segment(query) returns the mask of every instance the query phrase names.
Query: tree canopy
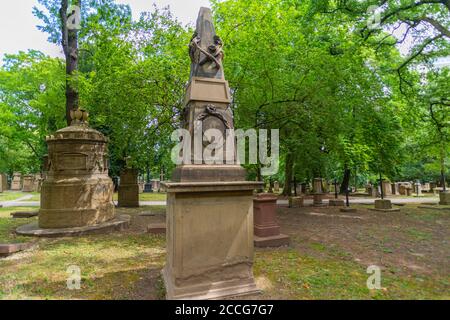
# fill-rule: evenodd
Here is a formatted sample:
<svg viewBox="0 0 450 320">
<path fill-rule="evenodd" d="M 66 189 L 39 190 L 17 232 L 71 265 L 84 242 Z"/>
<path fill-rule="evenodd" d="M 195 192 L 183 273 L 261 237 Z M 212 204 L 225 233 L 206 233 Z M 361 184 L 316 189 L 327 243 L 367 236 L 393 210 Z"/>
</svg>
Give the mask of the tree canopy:
<svg viewBox="0 0 450 320">
<path fill-rule="evenodd" d="M 449 1 L 363 1 L 229 0 L 223 1 L 211 0 L 217 32 L 223 38 L 225 55 L 224 67 L 233 95 L 232 108 L 238 128 L 280 129 L 281 170 L 271 178 L 285 181 L 288 193 L 291 180 L 307 181 L 315 177 L 343 180 L 343 185 L 362 185 L 368 181 L 375 181 L 380 174 L 391 180 L 414 179 L 439 180 L 447 170 L 450 151 L 449 107 L 450 103 L 449 67 L 437 68 L 433 65 L 435 58 L 449 56 Z M 0 71 L 0 171 L 16 171 L 33 172 L 40 170 L 42 156 L 47 152 L 44 137 L 65 126 L 65 83 L 75 83 L 80 105 L 90 112 L 90 125 L 108 136 L 112 175 L 117 175 L 124 165 L 125 157 L 132 157 L 133 165 L 143 172 L 150 166 L 153 176 L 165 169 L 167 179 L 174 165 L 170 162 L 171 132 L 179 126 L 190 63 L 187 48 L 193 29 L 178 22 L 167 8 L 141 14 L 139 19 L 133 21 L 130 6 L 116 4 L 113 0 L 103 1 L 81 0 L 82 14 L 81 28 L 78 33 L 78 66 L 75 72 L 67 77 L 63 59 L 49 57 L 34 50 L 6 56 Z M 33 12 L 42 22 L 40 29 L 48 34 L 51 42 L 62 43 L 60 14 L 61 0 L 41 0 Z M 251 179 L 259 175 L 259 166 L 247 166 Z M 407 39 L 413 39 L 406 53 L 399 52 Z M 374 18 L 380 24 L 374 29 L 368 21 Z"/>
</svg>

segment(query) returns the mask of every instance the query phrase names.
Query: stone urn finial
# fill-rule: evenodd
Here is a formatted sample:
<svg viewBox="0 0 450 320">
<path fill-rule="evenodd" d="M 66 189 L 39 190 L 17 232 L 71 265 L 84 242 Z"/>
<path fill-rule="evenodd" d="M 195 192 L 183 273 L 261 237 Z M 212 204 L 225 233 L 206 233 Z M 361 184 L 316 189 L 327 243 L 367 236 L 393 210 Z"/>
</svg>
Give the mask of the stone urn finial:
<svg viewBox="0 0 450 320">
<path fill-rule="evenodd" d="M 72 120 L 71 123 L 71 125 L 83 125 L 87 124 L 87 122 L 89 114 L 86 110 L 78 108 L 74 110 L 72 110 L 70 111 L 70 115 Z"/>
</svg>

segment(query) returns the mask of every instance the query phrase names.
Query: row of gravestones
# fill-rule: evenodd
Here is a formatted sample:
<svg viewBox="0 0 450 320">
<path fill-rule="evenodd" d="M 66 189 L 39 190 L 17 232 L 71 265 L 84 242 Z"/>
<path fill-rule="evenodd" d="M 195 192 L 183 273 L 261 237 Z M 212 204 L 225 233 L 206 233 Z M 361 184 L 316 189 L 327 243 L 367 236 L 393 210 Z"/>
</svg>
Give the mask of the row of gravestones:
<svg viewBox="0 0 450 320">
<path fill-rule="evenodd" d="M 295 185 L 295 192 L 298 194 L 312 194 L 331 193 L 335 193 L 335 188 L 337 187 L 339 193 L 340 184 L 335 184 L 331 182 L 325 183 L 325 180 L 321 178 L 315 178 L 312 187 L 307 183 L 299 183 Z M 273 185 L 273 192 L 277 193 L 280 192 L 280 183 L 276 180 Z M 269 188 L 270 190 L 270 185 Z"/>
<path fill-rule="evenodd" d="M 0 192 L 3 192 L 7 190 L 29 192 L 39 192 L 40 190 L 43 178 L 40 174 L 30 174 L 22 176 L 22 174 L 15 172 L 12 178 L 10 188 L 8 185 L 7 175 L 3 173 L 0 173 Z"/>
<path fill-rule="evenodd" d="M 383 195 L 387 196 L 396 195 L 410 196 L 413 194 L 420 195 L 424 192 L 428 192 L 439 193 L 439 191 L 442 191 L 442 188 L 438 188 L 436 183 L 428 183 L 420 184 L 422 183 L 401 182 L 393 183 L 386 181 L 382 183 Z M 374 186 L 370 184 L 366 186 L 366 193 L 373 197 L 379 197 L 381 192 L 379 185 Z"/>
</svg>

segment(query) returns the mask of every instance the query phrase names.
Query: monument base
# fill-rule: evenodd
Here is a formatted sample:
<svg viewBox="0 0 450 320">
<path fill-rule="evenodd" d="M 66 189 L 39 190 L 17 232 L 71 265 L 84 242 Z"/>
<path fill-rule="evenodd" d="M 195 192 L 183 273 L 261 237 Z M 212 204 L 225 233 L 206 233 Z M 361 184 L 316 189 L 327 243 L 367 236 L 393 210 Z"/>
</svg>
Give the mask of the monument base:
<svg viewBox="0 0 450 320">
<path fill-rule="evenodd" d="M 170 275 L 168 270 L 164 267 L 162 274 L 166 290 L 166 298 L 169 300 L 216 300 L 233 297 L 250 295 L 251 294 L 259 294 L 262 292 L 257 288 L 253 278 L 213 282 L 206 284 L 193 285 L 180 287 L 176 286 Z"/>
<path fill-rule="evenodd" d="M 397 212 L 401 210 L 399 209 L 393 209 L 392 206 L 391 200 L 383 199 L 377 199 L 379 200 L 375 200 L 375 208 L 368 209 L 371 211 L 388 212 Z"/>
<path fill-rule="evenodd" d="M 130 220 L 130 216 L 126 215 L 120 215 L 112 220 L 92 226 L 77 227 L 71 228 L 49 229 L 44 229 L 39 227 L 37 221 L 26 225 L 21 226 L 16 229 L 17 234 L 25 236 L 46 237 L 52 238 L 53 237 L 71 237 L 88 235 L 93 234 L 101 234 L 110 233 L 116 231 L 122 231 L 129 227 Z"/>
<path fill-rule="evenodd" d="M 290 237 L 286 235 L 282 234 L 281 234 L 273 236 L 263 237 L 254 236 L 254 245 L 259 248 L 272 247 L 272 248 L 277 247 L 288 246 L 290 243 Z"/>
<path fill-rule="evenodd" d="M 289 208 L 302 207 L 304 206 L 304 199 L 305 198 L 296 196 L 294 197 L 289 197 L 288 201 L 289 205 L 288 203 Z"/>
<path fill-rule="evenodd" d="M 13 218 L 17 219 L 20 218 L 30 218 L 35 217 L 39 215 L 39 211 L 17 211 L 10 214 L 12 217 Z"/>
<path fill-rule="evenodd" d="M 147 233 L 152 234 L 156 234 L 154 235 L 161 234 L 165 234 L 166 232 L 166 224 L 164 223 L 152 223 L 154 224 L 149 224 L 147 227 Z"/>
<path fill-rule="evenodd" d="M 167 248 L 166 263 L 163 273 L 167 299 L 218 299 L 232 296 L 258 293 L 252 272 L 253 258 L 253 191 L 261 183 L 241 181 L 242 182 L 206 182 L 184 183 L 166 183 L 167 195 L 167 229 L 166 233 L 167 241 Z"/>
<path fill-rule="evenodd" d="M 330 199 L 329 202 L 329 206 L 344 207 L 345 205 L 345 204 L 344 200 L 340 199 Z"/>
</svg>

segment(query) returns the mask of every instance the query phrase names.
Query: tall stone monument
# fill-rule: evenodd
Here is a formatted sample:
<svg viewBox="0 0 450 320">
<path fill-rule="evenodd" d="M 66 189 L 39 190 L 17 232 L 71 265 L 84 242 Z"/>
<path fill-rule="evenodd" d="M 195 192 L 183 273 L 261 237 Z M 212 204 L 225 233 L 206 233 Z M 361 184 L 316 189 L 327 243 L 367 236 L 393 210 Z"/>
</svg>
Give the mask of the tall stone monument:
<svg viewBox="0 0 450 320">
<path fill-rule="evenodd" d="M 91 128 L 87 124 L 88 113 L 84 111 L 72 111 L 72 122 L 70 126 L 57 131 L 54 135 L 47 137 L 48 151 L 48 170 L 47 177 L 42 186 L 41 193 L 41 206 L 39 216 L 39 228 L 68 228 L 94 225 L 114 219 L 114 204 L 112 200 L 113 190 L 113 184 L 108 174 L 107 150 L 106 146 L 107 140 L 101 133 Z"/>
<path fill-rule="evenodd" d="M 224 162 L 206 163 L 198 153 L 202 154 L 205 146 L 201 144 L 199 153 L 192 152 L 192 162 L 177 166 L 170 182 L 162 183 L 167 192 L 167 258 L 163 274 L 168 299 L 209 299 L 254 293 L 258 292 L 253 276 L 253 191 L 262 183 L 246 181 L 246 171 L 235 162 L 231 164 Z M 197 22 L 196 31 L 190 43 L 191 70 L 190 81 L 186 92 L 183 127 L 190 133 L 194 152 L 194 131 L 202 126 L 202 136 L 209 129 L 216 129 L 225 134 L 226 129 L 234 129 L 232 110 L 229 108 L 231 101 L 231 93 L 227 82 L 224 78 L 222 62 L 223 57 L 221 40 L 215 33 L 210 8 L 201 8 Z"/>
<path fill-rule="evenodd" d="M 46 236 L 80 235 L 107 230 L 117 230 L 127 226 L 130 218 L 126 216 L 116 217 L 113 200 L 113 183 L 108 174 L 107 139 L 103 134 L 89 127 L 87 123 L 88 113 L 79 109 L 71 111 L 72 122 L 70 126 L 59 130 L 53 135 L 46 138 L 48 149 L 48 156 L 45 170 L 46 178 L 43 182 L 41 190 L 41 196 L 38 225 L 30 224 L 18 228 L 16 232 L 23 235 Z"/>
</svg>

